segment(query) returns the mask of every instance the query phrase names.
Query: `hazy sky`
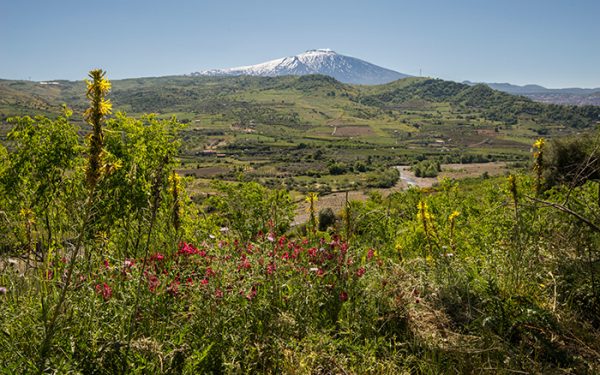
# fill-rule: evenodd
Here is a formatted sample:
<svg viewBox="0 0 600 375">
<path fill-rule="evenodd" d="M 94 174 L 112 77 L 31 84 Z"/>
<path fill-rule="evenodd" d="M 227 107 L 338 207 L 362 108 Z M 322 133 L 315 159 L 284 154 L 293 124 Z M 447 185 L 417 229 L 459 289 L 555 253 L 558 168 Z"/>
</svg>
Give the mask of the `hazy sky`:
<svg viewBox="0 0 600 375">
<path fill-rule="evenodd" d="M 536 83 L 551 87 L 600 87 L 600 0 L 468 0 L 452 1 L 300 0 L 250 1 L 106 0 L 98 1 L 76 0 L 0 0 L 0 78 L 41 80 L 58 79 L 82 79 L 91 68 L 102 67 L 112 79 L 132 77 L 184 74 L 199 70 L 253 64 L 318 48 L 327 48 L 414 76 L 422 69 L 423 75 L 458 81 L 510 82 L 515 84 Z"/>
</svg>

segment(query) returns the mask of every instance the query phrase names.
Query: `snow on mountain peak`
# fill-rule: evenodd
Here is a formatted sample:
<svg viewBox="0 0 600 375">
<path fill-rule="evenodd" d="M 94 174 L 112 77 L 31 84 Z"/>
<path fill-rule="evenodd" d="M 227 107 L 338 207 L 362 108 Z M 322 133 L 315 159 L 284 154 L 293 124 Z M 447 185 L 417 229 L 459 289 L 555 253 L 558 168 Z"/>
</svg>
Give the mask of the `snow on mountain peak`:
<svg viewBox="0 0 600 375">
<path fill-rule="evenodd" d="M 324 49 L 315 49 L 307 50 L 304 54 L 314 53 L 325 54 L 336 54 L 336 52 L 331 49 L 327 48 L 322 48 Z"/>
<path fill-rule="evenodd" d="M 227 76 L 249 75 L 256 76 L 272 76 L 318 74 L 328 75 L 342 82 L 362 84 L 379 84 L 389 82 L 409 76 L 398 72 L 383 68 L 359 59 L 339 54 L 329 48 L 309 50 L 298 55 L 281 58 L 254 65 L 223 69 L 216 69 L 192 73 L 192 75 Z"/>
</svg>

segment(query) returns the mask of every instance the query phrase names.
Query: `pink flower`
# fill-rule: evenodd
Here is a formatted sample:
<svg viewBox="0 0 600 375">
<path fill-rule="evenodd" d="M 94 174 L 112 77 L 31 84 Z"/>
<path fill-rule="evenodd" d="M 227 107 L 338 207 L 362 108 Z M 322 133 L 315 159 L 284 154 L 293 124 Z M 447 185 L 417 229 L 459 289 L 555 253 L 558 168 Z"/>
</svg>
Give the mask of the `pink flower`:
<svg viewBox="0 0 600 375">
<path fill-rule="evenodd" d="M 7 288 L 5 287 L 0 287 L 0 295 L 6 295 L 7 293 Z"/>
<path fill-rule="evenodd" d="M 344 302 L 348 300 L 348 295 L 345 291 L 341 291 L 339 295 L 339 300 L 342 302 Z"/>
<path fill-rule="evenodd" d="M 356 272 L 357 277 L 359 277 L 359 278 L 363 276 L 364 275 L 366 271 L 364 267 L 360 267 Z"/>
<path fill-rule="evenodd" d="M 276 266 L 275 263 L 271 262 L 267 265 L 267 274 L 269 275 L 273 274 L 276 270 Z"/>
<path fill-rule="evenodd" d="M 205 277 L 208 278 L 214 276 L 216 274 L 215 271 L 213 271 L 211 267 L 207 267 L 205 271 Z"/>
<path fill-rule="evenodd" d="M 156 275 L 151 275 L 149 278 L 148 283 L 150 292 L 155 292 L 160 283 L 160 281 Z"/>
<path fill-rule="evenodd" d="M 97 293 L 102 296 L 105 301 L 106 301 L 112 297 L 112 290 L 108 284 L 106 283 L 102 283 L 104 284 L 97 284 L 95 287 L 96 293 Z"/>
<path fill-rule="evenodd" d="M 370 260 L 374 257 L 374 249 L 370 248 L 368 251 L 367 255 L 367 259 Z"/>
<path fill-rule="evenodd" d="M 169 284 L 169 285 L 167 288 L 167 292 L 174 296 L 175 296 L 178 294 L 180 282 L 177 280 L 176 280 Z"/>
<path fill-rule="evenodd" d="M 271 242 L 274 242 L 275 240 L 275 234 L 272 232 L 271 231 L 267 237 L 267 240 Z"/>
<path fill-rule="evenodd" d="M 221 289 L 217 288 L 215 291 L 215 297 L 218 298 L 223 298 L 223 293 Z"/>
<path fill-rule="evenodd" d="M 255 288 L 253 286 L 252 288 L 248 294 L 246 295 L 246 299 L 250 301 L 256 296 L 257 292 Z"/>
<path fill-rule="evenodd" d="M 341 244 L 340 249 L 341 253 L 344 254 L 347 252 L 348 248 L 348 244 L 344 242 L 344 243 Z"/>
<path fill-rule="evenodd" d="M 164 255 L 163 255 L 160 253 L 156 253 L 152 255 L 151 254 L 150 260 L 153 261 L 160 261 L 164 260 Z"/>
<path fill-rule="evenodd" d="M 285 243 L 286 239 L 286 238 L 283 234 L 279 239 L 278 244 L 280 245 L 278 246 L 283 246 L 283 244 Z"/>
<path fill-rule="evenodd" d="M 201 257 L 205 257 L 206 255 L 206 251 L 202 250 L 200 250 L 194 246 L 185 242 L 180 242 L 180 247 L 177 253 L 179 255 L 193 255 L 197 254 L 201 256 Z"/>
<path fill-rule="evenodd" d="M 249 269 L 251 268 L 251 264 L 248 260 L 245 254 L 244 256 L 243 254 L 241 262 L 238 266 L 238 270 L 245 269 Z"/>
</svg>

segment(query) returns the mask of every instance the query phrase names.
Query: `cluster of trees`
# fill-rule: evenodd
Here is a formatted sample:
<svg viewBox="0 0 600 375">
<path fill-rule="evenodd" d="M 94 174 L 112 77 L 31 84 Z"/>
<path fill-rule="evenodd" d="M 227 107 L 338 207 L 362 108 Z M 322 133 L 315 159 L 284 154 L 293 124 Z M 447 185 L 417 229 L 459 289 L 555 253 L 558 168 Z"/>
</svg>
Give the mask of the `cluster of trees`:
<svg viewBox="0 0 600 375">
<path fill-rule="evenodd" d="M 411 167 L 412 171 L 414 172 L 416 177 L 437 177 L 441 170 L 441 166 L 439 161 L 433 160 L 424 160 L 417 163 Z"/>
</svg>

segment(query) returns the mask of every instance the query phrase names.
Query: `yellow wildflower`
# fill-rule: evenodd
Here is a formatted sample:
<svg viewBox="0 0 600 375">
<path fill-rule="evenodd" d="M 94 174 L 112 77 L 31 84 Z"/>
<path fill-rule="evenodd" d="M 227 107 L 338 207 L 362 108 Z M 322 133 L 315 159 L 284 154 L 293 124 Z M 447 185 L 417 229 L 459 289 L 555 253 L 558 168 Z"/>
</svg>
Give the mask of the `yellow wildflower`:
<svg viewBox="0 0 600 375">
<path fill-rule="evenodd" d="M 318 201 L 318 196 L 317 194 L 313 192 L 309 192 L 306 197 L 305 200 L 307 203 L 313 203 Z"/>
<path fill-rule="evenodd" d="M 99 107 L 100 113 L 103 115 L 107 115 L 111 113 L 112 109 L 112 104 L 110 100 L 101 100 L 100 103 Z"/>
<path fill-rule="evenodd" d="M 456 210 L 452 212 L 449 217 L 449 221 L 454 221 L 460 214 L 461 213 L 460 212 L 456 211 Z"/>
<path fill-rule="evenodd" d="M 538 149 L 542 149 L 544 147 L 545 143 L 545 142 L 544 138 L 539 138 L 533 143 L 533 147 L 537 148 Z"/>
</svg>

